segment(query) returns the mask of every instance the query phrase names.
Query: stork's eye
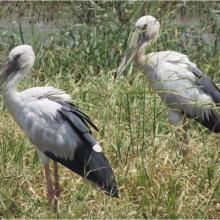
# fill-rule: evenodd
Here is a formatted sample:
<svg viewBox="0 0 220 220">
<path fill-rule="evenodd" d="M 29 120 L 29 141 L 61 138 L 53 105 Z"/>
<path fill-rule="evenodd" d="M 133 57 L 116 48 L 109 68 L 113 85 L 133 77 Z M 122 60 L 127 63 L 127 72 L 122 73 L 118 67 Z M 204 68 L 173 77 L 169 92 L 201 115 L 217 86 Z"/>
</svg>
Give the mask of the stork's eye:
<svg viewBox="0 0 220 220">
<path fill-rule="evenodd" d="M 16 63 L 17 61 L 21 55 L 22 54 L 18 54 L 14 57 L 13 62 Z"/>
<path fill-rule="evenodd" d="M 141 34 L 141 38 L 144 39 L 146 38 L 146 32 L 142 31 Z"/>
<path fill-rule="evenodd" d="M 146 30 L 147 28 L 147 24 L 146 24 L 140 29 L 142 30 Z"/>
<path fill-rule="evenodd" d="M 10 74 L 20 69 L 20 66 L 18 60 L 21 55 L 22 54 L 18 54 L 16 55 L 11 59 L 8 61 L 9 68 L 7 69 L 7 73 Z"/>
</svg>

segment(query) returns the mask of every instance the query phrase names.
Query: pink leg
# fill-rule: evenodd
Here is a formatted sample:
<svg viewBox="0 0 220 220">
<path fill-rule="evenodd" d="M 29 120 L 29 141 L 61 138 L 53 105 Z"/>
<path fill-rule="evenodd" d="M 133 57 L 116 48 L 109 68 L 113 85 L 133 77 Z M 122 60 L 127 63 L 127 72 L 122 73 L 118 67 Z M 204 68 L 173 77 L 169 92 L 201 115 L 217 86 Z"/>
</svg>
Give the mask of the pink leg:
<svg viewBox="0 0 220 220">
<path fill-rule="evenodd" d="M 178 142 L 177 146 L 178 148 L 179 153 L 184 156 L 187 154 L 189 141 L 187 137 L 187 123 L 185 115 L 181 114 L 178 110 L 173 110 L 169 109 L 168 111 L 169 115 L 169 118 L 172 125 L 174 126 L 175 130 L 175 136 Z"/>
<path fill-rule="evenodd" d="M 54 190 L 53 190 L 51 178 L 50 173 L 49 163 L 45 165 L 44 166 L 45 171 L 45 175 L 47 186 L 47 195 L 49 207 L 52 208 L 52 203 L 54 196 Z"/>
<path fill-rule="evenodd" d="M 58 206 L 58 199 L 60 195 L 60 190 L 61 192 L 59 182 L 58 166 L 57 162 L 53 161 L 54 173 L 54 178 L 55 192 L 54 190 L 55 195 L 53 208 L 54 212 L 57 212 Z"/>
<path fill-rule="evenodd" d="M 184 127 L 180 128 L 177 128 L 176 133 L 175 131 L 178 141 L 179 141 L 178 148 L 179 148 L 179 152 L 181 155 L 186 156 L 188 152 L 188 149 L 189 141 L 187 137 L 187 129 Z"/>
</svg>

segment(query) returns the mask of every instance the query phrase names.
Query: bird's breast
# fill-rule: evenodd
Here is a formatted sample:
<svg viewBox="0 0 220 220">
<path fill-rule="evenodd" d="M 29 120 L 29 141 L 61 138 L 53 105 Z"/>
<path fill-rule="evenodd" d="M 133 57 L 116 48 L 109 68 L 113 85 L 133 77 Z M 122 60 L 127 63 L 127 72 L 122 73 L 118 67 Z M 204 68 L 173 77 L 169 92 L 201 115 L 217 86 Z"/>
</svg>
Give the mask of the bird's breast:
<svg viewBox="0 0 220 220">
<path fill-rule="evenodd" d="M 64 157 L 65 158 L 73 158 L 75 149 L 82 143 L 77 133 L 72 130 L 72 129 L 66 121 L 58 122 L 60 121 L 55 118 L 46 117 L 39 113 L 34 112 L 27 109 L 23 109 L 17 122 L 18 124 L 27 136 L 33 145 L 34 145 L 40 150 L 44 152 L 49 151 Z"/>
<path fill-rule="evenodd" d="M 213 102 L 210 96 L 204 93 L 202 89 L 196 84 L 195 76 L 185 68 L 182 66 L 177 66 L 172 63 L 158 61 L 158 63 L 154 65 L 149 63 L 144 66 L 144 71 L 148 78 L 152 87 L 166 104 L 171 107 L 183 105 L 188 104 L 196 106 L 200 105 L 201 106 L 206 106 L 212 104 Z"/>
</svg>

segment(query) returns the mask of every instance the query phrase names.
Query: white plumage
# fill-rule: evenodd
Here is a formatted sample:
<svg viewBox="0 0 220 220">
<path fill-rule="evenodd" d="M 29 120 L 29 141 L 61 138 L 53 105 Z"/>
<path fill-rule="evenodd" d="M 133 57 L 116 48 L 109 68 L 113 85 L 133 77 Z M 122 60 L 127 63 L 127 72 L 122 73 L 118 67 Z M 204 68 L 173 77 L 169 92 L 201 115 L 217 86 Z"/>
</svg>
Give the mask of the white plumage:
<svg viewBox="0 0 220 220">
<path fill-rule="evenodd" d="M 197 120 L 212 131 L 217 133 L 220 132 L 220 116 L 215 109 L 220 101 L 220 91 L 210 78 L 199 70 L 197 66 L 189 60 L 187 56 L 174 51 L 153 52 L 145 55 L 145 49 L 159 37 L 160 24 L 153 16 L 142 16 L 136 23 L 134 32 L 131 37 L 130 45 L 118 69 L 119 76 L 135 58 L 136 63 L 145 74 L 149 80 L 152 87 L 166 104 L 168 108 L 169 116 L 171 123 L 179 128 L 184 126 L 185 122 L 185 116 L 196 119 Z M 188 142 L 186 138 L 184 142 Z"/>
<path fill-rule="evenodd" d="M 29 139 L 38 150 L 45 167 L 45 172 L 47 183 L 48 197 L 50 205 L 54 199 L 54 209 L 57 210 L 57 198 L 59 195 L 59 183 L 57 167 L 58 162 L 87 179 L 95 183 L 108 194 L 117 198 L 118 195 L 115 178 L 109 163 L 102 152 L 101 147 L 92 135 L 89 125 L 97 129 L 88 116 L 76 108 L 71 102 L 70 96 L 63 91 L 52 87 L 38 87 L 27 89 L 21 92 L 17 92 L 17 85 L 23 77 L 30 73 L 35 59 L 35 55 L 31 46 L 27 45 L 22 45 L 14 48 L 9 55 L 9 61 L 0 72 L 0 80 L 2 84 L 3 97 L 6 107 L 12 115 L 19 126 L 25 133 Z M 51 182 L 49 164 L 49 159 L 54 160 L 55 180 L 55 187 L 53 190 Z"/>
<path fill-rule="evenodd" d="M 5 104 L 15 119 L 18 124 L 28 137 L 33 144 L 38 147 L 39 150 L 44 151 L 49 151 L 53 153 L 57 156 L 60 156 L 67 159 L 67 158 L 72 159 L 74 156 L 74 150 L 76 149 L 79 137 L 75 133 L 67 122 L 57 117 L 57 111 L 61 110 L 62 106 L 56 101 L 62 101 L 71 102 L 70 97 L 62 91 L 51 87 L 38 87 L 34 88 L 28 89 L 19 94 L 19 102 L 14 106 L 15 103 L 6 101 Z"/>
<path fill-rule="evenodd" d="M 188 60 L 187 56 L 176 52 L 170 51 L 164 51 L 157 53 L 151 53 L 146 56 L 147 63 L 144 66 L 144 71 L 149 79 L 152 83 L 152 87 L 158 92 L 158 94 L 166 103 L 170 108 L 179 108 L 181 105 L 187 113 L 191 115 L 195 111 L 196 113 L 198 106 L 200 110 L 204 110 L 211 106 L 215 106 L 211 96 L 204 91 L 201 86 L 197 84 L 197 77 L 192 72 L 197 69 L 196 65 L 192 63 Z"/>
</svg>

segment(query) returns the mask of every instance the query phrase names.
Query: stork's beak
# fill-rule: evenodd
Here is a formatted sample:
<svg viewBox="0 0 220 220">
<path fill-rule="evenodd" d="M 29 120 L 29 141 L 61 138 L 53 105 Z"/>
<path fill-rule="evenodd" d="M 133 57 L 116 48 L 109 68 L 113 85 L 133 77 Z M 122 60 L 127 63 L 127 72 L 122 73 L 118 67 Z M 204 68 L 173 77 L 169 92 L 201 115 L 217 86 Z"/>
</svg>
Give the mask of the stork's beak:
<svg viewBox="0 0 220 220">
<path fill-rule="evenodd" d="M 119 77 L 132 62 L 134 60 L 135 56 L 137 53 L 142 44 L 146 42 L 149 39 L 146 34 L 142 31 L 138 29 L 136 29 L 132 34 L 130 39 L 130 43 L 128 48 L 125 53 L 125 56 L 123 57 L 121 62 L 117 70 L 117 74 Z"/>
<path fill-rule="evenodd" d="M 17 62 L 17 58 L 16 60 L 10 61 L 11 60 L 6 61 L 4 65 L 1 67 L 0 68 L 0 83 L 3 83 L 8 76 L 12 73 L 18 70 L 19 68 L 19 66 Z"/>
<path fill-rule="evenodd" d="M 0 71 L 0 83 L 3 83 L 7 75 L 10 70 L 11 65 L 9 61 L 8 61 L 3 65 L 1 66 Z"/>
<path fill-rule="evenodd" d="M 125 70 L 132 62 L 134 58 L 137 53 L 138 49 L 138 45 L 139 33 L 136 29 L 132 34 L 131 36 L 130 43 L 128 48 L 125 52 L 125 54 L 117 70 L 117 75 L 120 76 L 121 76 L 121 75 Z"/>
</svg>

